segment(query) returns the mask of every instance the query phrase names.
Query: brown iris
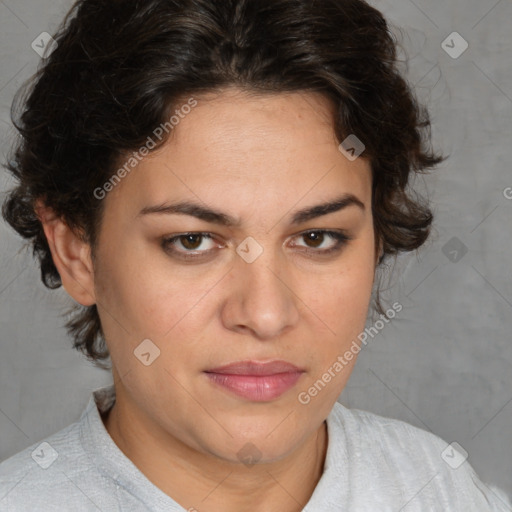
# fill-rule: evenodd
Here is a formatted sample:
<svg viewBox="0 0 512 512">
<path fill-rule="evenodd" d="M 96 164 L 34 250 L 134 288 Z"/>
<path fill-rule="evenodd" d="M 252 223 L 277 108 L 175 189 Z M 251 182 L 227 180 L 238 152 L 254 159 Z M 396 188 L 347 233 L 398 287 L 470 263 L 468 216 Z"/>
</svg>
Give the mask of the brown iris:
<svg viewBox="0 0 512 512">
<path fill-rule="evenodd" d="M 311 232 L 303 235 L 308 242 L 313 242 L 312 248 L 313 247 L 317 247 L 321 245 L 324 240 L 324 234 L 322 233 L 315 232 Z"/>
<path fill-rule="evenodd" d="M 182 244 L 186 249 L 193 250 L 200 246 L 203 236 L 204 235 L 198 234 L 190 234 L 188 235 L 184 235 L 179 238 L 179 239 Z"/>
</svg>

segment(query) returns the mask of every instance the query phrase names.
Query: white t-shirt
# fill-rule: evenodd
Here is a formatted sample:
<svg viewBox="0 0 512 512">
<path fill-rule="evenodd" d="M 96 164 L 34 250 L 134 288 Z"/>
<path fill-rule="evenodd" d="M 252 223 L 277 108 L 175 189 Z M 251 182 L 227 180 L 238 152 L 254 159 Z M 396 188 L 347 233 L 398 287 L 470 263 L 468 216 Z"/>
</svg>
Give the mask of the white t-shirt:
<svg viewBox="0 0 512 512">
<path fill-rule="evenodd" d="M 337 402 L 327 419 L 328 445 L 323 474 L 303 512 L 448 512 L 512 512 L 512 501 L 500 490 L 481 481 L 467 460 L 439 437 L 401 421 L 346 407 Z M 146 478 L 115 444 L 105 428 L 99 413 L 108 410 L 115 400 L 114 386 L 94 390 L 80 420 L 0 463 L 0 512 L 32 511 L 71 512 L 93 511 L 112 512 L 124 511 L 183 512 L 183 508 Z"/>
</svg>

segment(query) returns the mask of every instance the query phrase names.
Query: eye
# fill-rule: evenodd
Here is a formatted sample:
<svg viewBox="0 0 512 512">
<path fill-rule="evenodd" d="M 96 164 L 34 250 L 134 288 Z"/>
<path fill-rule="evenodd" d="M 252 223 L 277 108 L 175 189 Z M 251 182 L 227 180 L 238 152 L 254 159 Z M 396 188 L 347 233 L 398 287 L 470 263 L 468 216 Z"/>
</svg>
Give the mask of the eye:
<svg viewBox="0 0 512 512">
<path fill-rule="evenodd" d="M 305 232 L 299 235 L 306 243 L 306 245 L 295 245 L 298 247 L 305 247 L 306 252 L 324 255 L 339 252 L 347 243 L 352 238 L 342 231 L 322 230 L 310 230 L 312 231 Z"/>
<path fill-rule="evenodd" d="M 184 260 L 190 260 L 208 257 L 209 254 L 214 252 L 216 248 L 223 248 L 221 244 L 216 245 L 214 238 L 211 233 L 205 233 L 196 232 L 192 233 L 184 233 L 162 239 L 161 245 L 165 252 L 177 258 Z M 333 254 L 341 251 L 342 249 L 352 238 L 342 231 L 322 230 L 311 230 L 300 234 L 295 237 L 303 240 L 306 245 L 296 244 L 291 245 L 309 254 L 321 256 Z"/>
<path fill-rule="evenodd" d="M 213 250 L 215 246 L 213 237 L 208 233 L 185 233 L 172 237 L 162 239 L 161 245 L 166 252 L 176 255 L 184 259 L 192 259 L 197 257 L 201 257 Z"/>
</svg>

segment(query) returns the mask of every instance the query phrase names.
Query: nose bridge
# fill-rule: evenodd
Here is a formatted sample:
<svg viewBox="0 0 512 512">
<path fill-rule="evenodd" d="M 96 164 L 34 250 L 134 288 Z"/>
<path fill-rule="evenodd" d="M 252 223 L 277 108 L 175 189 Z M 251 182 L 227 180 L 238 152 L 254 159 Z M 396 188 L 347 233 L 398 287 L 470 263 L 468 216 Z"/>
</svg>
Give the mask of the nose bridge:
<svg viewBox="0 0 512 512">
<path fill-rule="evenodd" d="M 283 330 L 297 321 L 298 315 L 295 298 L 287 282 L 288 275 L 286 262 L 280 256 L 278 249 L 272 248 L 269 243 L 264 249 L 261 243 L 259 250 L 253 241 L 249 240 L 242 243 L 237 250 L 239 256 L 232 270 L 236 284 L 236 292 L 232 296 L 236 302 L 230 305 L 228 322 L 237 329 L 248 328 L 261 338 L 268 338 L 276 336 Z M 260 253 L 255 258 L 256 251 Z"/>
<path fill-rule="evenodd" d="M 240 264 L 240 272 L 244 285 L 245 295 L 254 301 L 258 300 L 265 304 L 265 298 L 269 301 L 284 298 L 283 295 L 287 295 L 287 290 L 283 282 L 283 272 L 279 270 L 278 257 L 270 255 L 270 250 L 268 250 L 252 263 L 245 262 Z M 282 277 L 279 280 L 278 276 Z"/>
</svg>

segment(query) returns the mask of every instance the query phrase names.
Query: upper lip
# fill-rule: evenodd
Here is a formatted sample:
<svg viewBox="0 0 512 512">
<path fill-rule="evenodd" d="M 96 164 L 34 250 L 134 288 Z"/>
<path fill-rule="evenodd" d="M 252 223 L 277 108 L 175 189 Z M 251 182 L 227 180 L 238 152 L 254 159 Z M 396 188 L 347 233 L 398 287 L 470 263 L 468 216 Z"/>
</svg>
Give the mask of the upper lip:
<svg viewBox="0 0 512 512">
<path fill-rule="evenodd" d="M 291 373 L 302 372 L 305 371 L 292 364 L 282 360 L 278 360 L 267 362 L 249 361 L 241 361 L 228 364 L 212 369 L 206 370 L 206 373 L 216 373 L 236 375 L 254 375 L 263 376 L 284 373 Z"/>
</svg>

